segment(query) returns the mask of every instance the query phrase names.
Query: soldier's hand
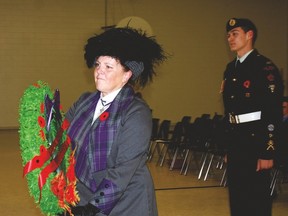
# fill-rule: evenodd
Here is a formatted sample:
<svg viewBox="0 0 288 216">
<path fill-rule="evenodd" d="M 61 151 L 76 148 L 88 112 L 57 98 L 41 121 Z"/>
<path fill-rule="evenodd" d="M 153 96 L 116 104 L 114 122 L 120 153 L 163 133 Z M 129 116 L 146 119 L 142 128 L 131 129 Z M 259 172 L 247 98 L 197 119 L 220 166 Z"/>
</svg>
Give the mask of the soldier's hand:
<svg viewBox="0 0 288 216">
<path fill-rule="evenodd" d="M 258 171 L 266 169 L 271 169 L 273 166 L 273 160 L 268 160 L 258 159 L 256 171 L 258 172 Z"/>
<path fill-rule="evenodd" d="M 224 162 L 227 163 L 227 154 L 225 154 L 224 158 Z"/>
</svg>

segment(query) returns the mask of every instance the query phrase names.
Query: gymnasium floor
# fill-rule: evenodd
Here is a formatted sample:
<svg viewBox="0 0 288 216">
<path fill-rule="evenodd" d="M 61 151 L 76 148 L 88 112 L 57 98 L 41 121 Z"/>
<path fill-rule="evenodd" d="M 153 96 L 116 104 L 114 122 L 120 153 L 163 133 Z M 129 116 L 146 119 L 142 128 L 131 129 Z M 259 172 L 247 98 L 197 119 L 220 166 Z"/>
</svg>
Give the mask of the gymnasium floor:
<svg viewBox="0 0 288 216">
<path fill-rule="evenodd" d="M 178 168 L 170 171 L 167 163 L 164 163 L 163 167 L 156 166 L 155 159 L 148 164 L 154 180 L 158 206 L 159 216 L 229 216 L 227 188 L 219 186 L 222 170 L 216 170 L 210 174 L 205 182 L 203 179 L 198 180 L 196 170 L 191 169 L 186 176 L 180 174 Z M 0 215 L 11 216 L 41 216 L 40 210 L 36 206 L 33 200 L 29 195 L 26 180 L 22 178 L 22 169 L 18 135 L 17 130 L 0 130 L 0 158 L 1 174 L 0 188 L 1 192 L 0 201 Z M 273 205 L 273 216 L 284 216 L 288 215 L 288 182 L 279 188 L 279 194 L 276 198 Z"/>
</svg>

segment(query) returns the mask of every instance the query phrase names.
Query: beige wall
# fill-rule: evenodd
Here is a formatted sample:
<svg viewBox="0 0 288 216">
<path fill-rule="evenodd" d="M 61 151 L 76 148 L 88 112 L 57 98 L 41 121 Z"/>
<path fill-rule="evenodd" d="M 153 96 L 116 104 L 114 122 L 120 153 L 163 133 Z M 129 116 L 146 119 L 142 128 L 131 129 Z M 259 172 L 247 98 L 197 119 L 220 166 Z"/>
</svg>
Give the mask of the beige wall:
<svg viewBox="0 0 288 216">
<path fill-rule="evenodd" d="M 152 84 L 142 91 L 144 97 L 153 110 L 154 117 L 177 121 L 184 115 L 190 115 L 193 119 L 205 112 L 214 115 L 214 111 L 223 114 L 222 102 L 219 90 L 223 71 L 226 65 L 233 57 L 226 44 L 225 23 L 231 17 L 247 17 L 252 19 L 258 27 L 259 37 L 256 46 L 260 52 L 273 60 L 283 72 L 283 76 L 287 81 L 288 53 L 288 18 L 287 14 L 288 8 L 287 0 L 221 0 L 217 1 L 207 0 L 109 0 L 105 1 L 95 0 L 0 0 L 0 93 L 0 128 L 18 127 L 18 109 L 19 99 L 27 87 L 38 80 L 48 81 L 52 89 L 59 88 L 61 93 L 61 103 L 66 111 L 75 99 L 84 91 L 94 91 L 92 72 L 87 69 L 83 57 L 83 47 L 87 38 L 100 31 L 102 26 L 116 24 L 125 17 L 132 16 L 142 17 L 150 24 L 154 33 L 167 52 L 171 54 L 170 59 L 157 69 L 159 73 Z M 107 2 L 107 16 L 105 16 L 105 2 Z"/>
</svg>

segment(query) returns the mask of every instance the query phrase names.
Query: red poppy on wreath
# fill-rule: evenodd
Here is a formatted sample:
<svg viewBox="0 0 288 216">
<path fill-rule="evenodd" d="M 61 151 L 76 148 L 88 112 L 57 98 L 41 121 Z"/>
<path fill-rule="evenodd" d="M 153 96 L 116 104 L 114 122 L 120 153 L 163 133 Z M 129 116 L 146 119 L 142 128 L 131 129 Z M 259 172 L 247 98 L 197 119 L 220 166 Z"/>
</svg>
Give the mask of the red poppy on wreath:
<svg viewBox="0 0 288 216">
<path fill-rule="evenodd" d="M 41 128 L 44 128 L 45 126 L 45 119 L 41 116 L 39 116 L 38 119 L 38 123 Z"/>
<path fill-rule="evenodd" d="M 38 83 L 34 83 L 33 86 L 37 88 L 40 88 L 40 85 Z"/>
<path fill-rule="evenodd" d="M 43 130 L 40 130 L 39 133 L 40 136 L 43 141 L 45 141 L 45 135 Z"/>
<path fill-rule="evenodd" d="M 246 80 L 243 84 L 243 85 L 245 88 L 249 88 L 250 86 L 250 80 Z"/>
<path fill-rule="evenodd" d="M 66 142 L 69 144 L 71 144 L 71 140 L 69 136 L 66 137 Z"/>
<path fill-rule="evenodd" d="M 67 130 L 70 124 L 68 120 L 66 119 L 64 119 L 63 123 L 62 121 L 62 126 L 63 130 Z"/>
<path fill-rule="evenodd" d="M 40 105 L 40 112 L 43 113 L 44 113 L 45 109 L 43 101 Z"/>
<path fill-rule="evenodd" d="M 105 121 L 109 116 L 109 112 L 103 112 L 100 116 L 100 121 Z"/>
</svg>

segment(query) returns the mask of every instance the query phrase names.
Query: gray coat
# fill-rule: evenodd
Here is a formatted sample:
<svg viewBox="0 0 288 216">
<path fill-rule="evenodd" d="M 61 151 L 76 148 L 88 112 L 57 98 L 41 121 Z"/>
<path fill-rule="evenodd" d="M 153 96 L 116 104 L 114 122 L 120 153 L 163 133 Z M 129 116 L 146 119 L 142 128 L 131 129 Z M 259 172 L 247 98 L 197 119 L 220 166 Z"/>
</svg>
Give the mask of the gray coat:
<svg viewBox="0 0 288 216">
<path fill-rule="evenodd" d="M 78 205 L 85 205 L 89 202 L 100 208 L 107 203 L 112 209 L 108 216 L 158 216 L 153 181 L 146 164 L 147 153 L 150 141 L 152 124 L 151 111 L 144 101 L 136 97 L 134 97 L 131 103 L 125 112 L 121 112 L 121 124 L 117 129 L 114 141 L 107 159 L 107 168 L 92 174 L 97 186 L 101 186 L 105 180 L 105 186 L 100 190 L 97 189 L 95 193 L 88 189 L 84 184 L 79 181 L 77 185 L 77 189 L 80 197 L 80 202 Z M 85 104 L 86 97 L 81 97 L 68 112 L 66 117 L 73 125 L 73 114 L 82 109 L 81 104 Z M 113 192 L 106 193 L 104 188 L 110 184 L 117 188 L 114 195 Z M 103 212 L 98 214 L 99 216 L 108 215 Z M 97 126 L 97 124 L 92 124 L 92 129 Z M 74 142 L 81 142 L 81 140 L 74 140 Z M 89 145 L 93 145 L 92 141 Z"/>
</svg>

